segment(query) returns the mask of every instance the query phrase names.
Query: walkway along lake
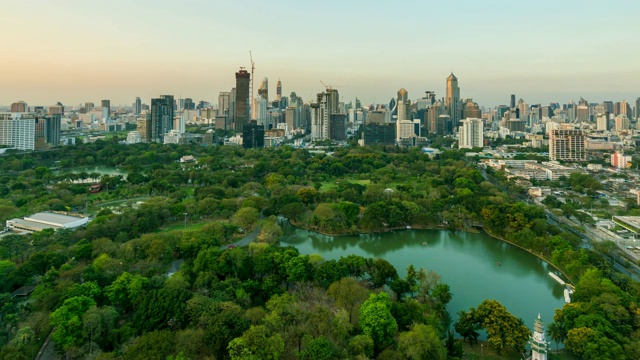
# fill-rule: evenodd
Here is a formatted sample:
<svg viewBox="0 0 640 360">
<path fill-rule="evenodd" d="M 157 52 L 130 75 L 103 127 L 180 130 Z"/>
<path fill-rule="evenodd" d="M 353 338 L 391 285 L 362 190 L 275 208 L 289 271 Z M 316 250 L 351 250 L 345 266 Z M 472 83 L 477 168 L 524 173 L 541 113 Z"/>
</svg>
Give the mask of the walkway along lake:
<svg viewBox="0 0 640 360">
<path fill-rule="evenodd" d="M 422 267 L 428 271 L 432 270 L 441 275 L 443 281 L 450 286 L 453 297 L 447 308 L 455 322 L 458 310 L 467 310 L 471 307 L 477 307 L 484 299 L 495 299 L 504 305 L 510 313 L 523 319 L 528 327 L 532 330 L 534 320 L 540 312 L 545 325 L 552 322 L 555 309 L 564 306 L 563 287 L 547 274 L 555 269 L 541 259 L 517 247 L 491 237 L 485 233 L 472 233 L 443 230 L 410 230 L 387 233 L 332 237 L 284 224 L 283 229 L 285 234 L 281 242 L 283 246 L 293 245 L 303 254 L 319 254 L 326 259 L 335 259 L 352 254 L 368 257 L 384 258 L 396 267 L 400 276 L 404 277 L 408 266 L 412 264 L 418 269 Z"/>
</svg>

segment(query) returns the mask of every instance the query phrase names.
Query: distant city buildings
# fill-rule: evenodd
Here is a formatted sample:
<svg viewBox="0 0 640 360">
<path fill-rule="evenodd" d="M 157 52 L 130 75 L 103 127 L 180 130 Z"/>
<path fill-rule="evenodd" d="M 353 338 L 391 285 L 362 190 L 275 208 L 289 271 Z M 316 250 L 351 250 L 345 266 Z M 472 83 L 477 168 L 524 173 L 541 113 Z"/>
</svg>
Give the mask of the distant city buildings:
<svg viewBox="0 0 640 360">
<path fill-rule="evenodd" d="M 583 130 L 567 129 L 555 129 L 550 131 L 549 148 L 549 159 L 552 160 L 575 161 L 585 161 L 586 159 L 585 138 Z"/>
<path fill-rule="evenodd" d="M 483 147 L 484 137 L 484 123 L 482 119 L 474 118 L 470 118 L 461 121 L 462 126 L 460 127 L 458 149 L 466 148 Z"/>
</svg>

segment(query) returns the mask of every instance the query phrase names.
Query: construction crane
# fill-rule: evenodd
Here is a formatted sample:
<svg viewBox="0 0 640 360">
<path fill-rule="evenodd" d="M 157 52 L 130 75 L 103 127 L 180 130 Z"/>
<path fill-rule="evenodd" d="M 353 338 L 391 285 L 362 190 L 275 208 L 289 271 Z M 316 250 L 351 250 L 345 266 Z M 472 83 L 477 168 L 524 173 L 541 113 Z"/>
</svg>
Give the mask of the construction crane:
<svg viewBox="0 0 640 360">
<path fill-rule="evenodd" d="M 334 86 L 325 84 L 322 80 L 320 80 L 321 84 L 326 88 L 326 91 L 329 91 L 333 89 L 333 88 L 342 87 L 348 87 L 346 86 L 340 86 L 342 85 Z"/>
<path fill-rule="evenodd" d="M 251 116 L 252 120 L 255 119 L 255 111 L 254 106 L 255 108 L 255 104 L 254 91 L 253 93 L 254 87 L 254 77 L 255 63 L 253 60 L 251 51 L 249 51 L 250 55 L 251 67 L 251 72 L 250 93 L 250 98 Z"/>
</svg>

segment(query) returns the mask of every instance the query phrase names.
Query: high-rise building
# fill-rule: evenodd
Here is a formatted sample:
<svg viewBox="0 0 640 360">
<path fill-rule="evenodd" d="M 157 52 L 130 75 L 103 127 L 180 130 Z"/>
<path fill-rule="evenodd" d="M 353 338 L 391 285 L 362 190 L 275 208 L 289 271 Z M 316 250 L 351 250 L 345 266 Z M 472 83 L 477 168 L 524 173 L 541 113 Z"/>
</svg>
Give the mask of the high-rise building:
<svg viewBox="0 0 640 360">
<path fill-rule="evenodd" d="M 466 100 L 463 112 L 463 119 L 470 118 L 481 118 L 482 116 L 482 112 L 478 104 L 474 102 L 473 103 L 473 99 L 466 99 Z"/>
<path fill-rule="evenodd" d="M 195 110 L 195 104 L 192 98 L 185 98 L 184 101 L 183 109 L 186 110 Z"/>
<path fill-rule="evenodd" d="M 157 142 L 164 143 L 164 135 L 173 129 L 173 124 L 174 108 L 173 110 L 174 99 L 172 95 L 161 95 L 160 98 L 155 98 L 151 100 L 151 142 Z"/>
<path fill-rule="evenodd" d="M 19 112 L 21 113 L 28 112 L 28 107 L 26 102 L 22 101 L 18 101 L 18 102 L 11 104 L 11 112 Z"/>
<path fill-rule="evenodd" d="M 276 101 L 278 101 L 278 103 L 281 99 L 282 93 L 282 84 L 280 80 L 278 80 L 276 86 Z"/>
<path fill-rule="evenodd" d="M 217 115 L 220 116 L 230 115 L 230 103 L 231 93 L 229 92 L 220 92 L 218 98 L 218 111 Z"/>
<path fill-rule="evenodd" d="M 635 102 L 635 116 L 636 120 L 640 120 L 640 97 L 638 97 Z"/>
<path fill-rule="evenodd" d="M 61 119 L 60 113 L 48 116 L 39 116 L 35 117 L 35 150 L 42 150 L 57 146 L 60 141 Z"/>
<path fill-rule="evenodd" d="M 408 93 L 406 89 L 402 88 L 397 92 L 397 122 L 404 120 L 409 120 L 408 116 L 410 103 L 408 97 Z"/>
<path fill-rule="evenodd" d="M 576 119 L 575 117 L 576 122 L 586 122 L 590 121 L 590 109 L 588 105 L 578 105 L 576 109 Z M 569 119 L 572 120 L 574 119 Z"/>
<path fill-rule="evenodd" d="M 264 127 L 260 125 L 259 126 L 255 120 L 247 123 L 243 125 L 242 135 L 243 133 L 243 146 L 245 149 L 254 148 L 260 148 L 264 147 Z"/>
<path fill-rule="evenodd" d="M 135 115 L 139 115 L 140 114 L 142 110 L 142 106 L 140 97 L 136 97 L 134 105 L 134 111 L 133 111 Z"/>
<path fill-rule="evenodd" d="M 586 160 L 585 136 L 582 130 L 568 129 L 554 129 L 550 131 L 549 148 L 549 159 L 552 160 L 577 161 L 582 161 Z"/>
<path fill-rule="evenodd" d="M 510 109 L 515 109 L 516 107 L 516 95 L 514 94 L 512 94 L 510 100 Z"/>
<path fill-rule="evenodd" d="M 268 104 L 269 99 L 268 92 L 268 79 L 266 76 L 261 83 L 258 89 L 258 96 L 259 100 L 261 98 L 265 100 Z"/>
<path fill-rule="evenodd" d="M 241 70 L 235 73 L 236 79 L 235 106 L 234 129 L 236 131 L 242 132 L 243 125 L 250 120 L 250 96 L 249 92 L 250 84 L 250 73 L 243 69 L 239 69 Z"/>
<path fill-rule="evenodd" d="M 0 113 L 0 145 L 6 145 L 21 150 L 35 150 L 35 117 L 33 114 L 23 113 Z"/>
<path fill-rule="evenodd" d="M 458 147 L 459 149 L 466 148 L 482 147 L 484 142 L 484 123 L 482 119 L 476 118 L 470 118 L 461 121 L 462 126 L 460 127 Z"/>
<path fill-rule="evenodd" d="M 605 115 L 607 114 L 599 114 L 596 120 L 597 131 L 605 131 L 609 130 L 609 124 L 608 126 L 609 121 L 607 116 Z"/>
<path fill-rule="evenodd" d="M 364 126 L 363 131 L 363 141 L 364 145 L 395 145 L 396 139 L 396 128 L 395 124 L 386 124 L 374 122 L 375 123 L 370 123 Z"/>
<path fill-rule="evenodd" d="M 84 107 L 84 112 L 87 113 L 91 112 L 94 107 L 95 107 L 94 103 L 90 102 L 85 102 Z"/>
<path fill-rule="evenodd" d="M 439 135 L 449 135 L 453 133 L 453 122 L 448 114 L 441 114 L 436 118 L 435 123 L 433 128 L 433 132 Z"/>
<path fill-rule="evenodd" d="M 629 130 L 630 126 L 630 122 L 628 117 L 623 114 L 621 114 L 615 117 L 615 130 L 619 132 Z"/>
<path fill-rule="evenodd" d="M 140 137 L 140 141 L 147 143 L 152 141 L 152 129 L 151 112 L 145 112 L 140 114 L 137 120 L 137 131 Z"/>
<path fill-rule="evenodd" d="M 452 72 L 447 79 L 446 88 L 446 94 L 445 105 L 452 120 L 456 125 L 461 118 L 460 103 L 460 89 L 458 85 L 458 80 Z"/>
<path fill-rule="evenodd" d="M 341 141 L 346 140 L 347 120 L 347 116 L 348 115 L 344 114 L 335 113 L 330 115 L 329 134 L 329 139 L 334 140 Z"/>
<path fill-rule="evenodd" d="M 101 102 L 101 106 L 104 110 L 106 107 L 106 111 L 107 117 L 110 117 L 111 115 L 111 111 L 110 100 L 102 100 Z"/>
<path fill-rule="evenodd" d="M 48 114 L 51 115 L 61 115 L 64 113 L 64 109 L 63 106 L 59 105 L 48 106 Z"/>
</svg>

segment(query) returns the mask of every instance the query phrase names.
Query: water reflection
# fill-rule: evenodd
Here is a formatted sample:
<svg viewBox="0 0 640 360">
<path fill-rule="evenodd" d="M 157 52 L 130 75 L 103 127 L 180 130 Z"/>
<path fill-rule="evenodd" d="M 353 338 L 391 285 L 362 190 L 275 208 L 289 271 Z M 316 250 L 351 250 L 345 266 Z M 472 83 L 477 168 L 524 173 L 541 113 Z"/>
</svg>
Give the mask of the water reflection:
<svg viewBox="0 0 640 360">
<path fill-rule="evenodd" d="M 551 321 L 554 313 L 554 309 L 563 305 L 563 287 L 556 283 L 548 274 L 550 268 L 547 263 L 523 250 L 501 241 L 494 239 L 483 233 L 471 233 L 442 230 L 409 230 L 390 233 L 332 237 L 285 225 L 283 244 L 296 246 L 302 254 L 319 254 L 326 259 L 335 259 L 352 254 L 368 257 L 380 257 L 386 259 L 396 267 L 400 275 L 404 276 L 408 265 L 435 271 L 442 276 L 442 280 L 450 285 L 454 297 L 448 308 L 454 317 L 458 310 L 476 306 L 485 299 L 495 299 L 501 302 L 515 315 L 523 318 L 528 326 L 532 326 L 534 319 L 540 311 L 544 319 Z"/>
</svg>

